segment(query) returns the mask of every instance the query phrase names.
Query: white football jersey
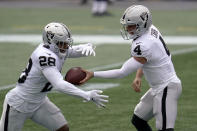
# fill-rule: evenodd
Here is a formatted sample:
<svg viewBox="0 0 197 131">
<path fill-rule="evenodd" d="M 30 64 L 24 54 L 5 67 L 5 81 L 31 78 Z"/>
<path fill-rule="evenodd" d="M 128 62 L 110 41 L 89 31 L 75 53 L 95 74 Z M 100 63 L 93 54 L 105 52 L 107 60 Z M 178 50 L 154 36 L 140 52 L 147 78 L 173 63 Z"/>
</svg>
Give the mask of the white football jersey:
<svg viewBox="0 0 197 131">
<path fill-rule="evenodd" d="M 7 101 L 8 99 L 8 104 L 13 107 L 19 111 L 24 112 L 32 112 L 39 108 L 42 103 L 47 99 L 47 93 L 53 88 L 49 81 L 46 79 L 42 72 L 42 70 L 49 67 L 51 68 L 52 67 L 57 68 L 61 73 L 62 67 L 67 57 L 77 57 L 81 56 L 81 53 L 77 53 L 74 49 L 75 48 L 69 48 L 67 52 L 67 56 L 65 58 L 61 58 L 59 57 L 45 46 L 44 44 L 40 44 L 34 51 L 31 56 L 30 55 L 29 61 L 27 66 L 20 76 L 18 80 L 18 82 L 15 88 L 10 91 L 6 96 Z"/>
<path fill-rule="evenodd" d="M 133 41 L 133 42 L 131 45 L 131 55 L 137 57 L 143 57 L 147 59 L 147 61 L 142 67 L 145 78 L 148 82 L 151 88 L 155 89 L 158 88 L 167 86 L 168 83 L 173 80 L 178 81 L 179 79 L 177 78 L 175 70 L 173 64 L 171 60 L 171 56 L 170 52 L 167 47 L 162 37 L 162 36 L 156 27 L 152 25 L 147 32 L 140 37 Z"/>
</svg>

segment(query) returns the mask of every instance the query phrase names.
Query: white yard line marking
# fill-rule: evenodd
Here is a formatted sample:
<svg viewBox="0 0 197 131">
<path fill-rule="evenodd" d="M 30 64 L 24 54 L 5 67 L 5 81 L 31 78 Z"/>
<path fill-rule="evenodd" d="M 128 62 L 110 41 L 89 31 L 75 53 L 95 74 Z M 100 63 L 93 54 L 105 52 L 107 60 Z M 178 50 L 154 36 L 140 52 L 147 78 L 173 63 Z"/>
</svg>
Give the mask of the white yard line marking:
<svg viewBox="0 0 197 131">
<path fill-rule="evenodd" d="M 93 43 L 97 45 L 106 44 L 106 43 L 111 44 L 126 44 L 131 43 L 131 41 L 125 40 L 124 41 L 120 35 L 74 35 L 73 38 L 75 43 L 85 43 L 89 42 Z M 12 34 L 8 35 L 0 34 L 0 42 L 18 43 L 29 43 L 35 45 L 36 45 L 42 42 L 42 35 L 38 34 L 27 35 L 23 34 Z M 166 43 L 171 44 L 197 44 L 197 36 L 164 36 Z"/>
<path fill-rule="evenodd" d="M 9 84 L 11 85 L 2 86 L 0 87 L 0 91 L 3 90 L 9 89 L 15 87 L 16 84 Z"/>
<path fill-rule="evenodd" d="M 176 50 L 178 51 L 174 51 L 170 54 L 174 55 L 177 55 L 182 54 L 189 53 L 197 51 L 197 48 L 185 48 L 187 49 Z"/>
<path fill-rule="evenodd" d="M 117 87 L 121 84 L 118 83 L 88 83 L 82 86 L 80 86 L 80 89 L 85 90 L 99 89 L 104 90 L 102 89 L 107 89 Z"/>
<path fill-rule="evenodd" d="M 122 65 L 124 62 L 120 62 L 118 63 L 112 64 L 101 66 L 100 66 L 93 68 L 87 70 L 95 71 L 100 70 L 105 70 L 110 68 L 114 68 Z M 183 49 L 175 51 L 174 51 L 170 54 L 174 55 L 177 55 L 182 54 L 189 53 L 197 51 L 197 48 L 189 48 L 187 49 Z M 11 85 L 1 86 L 0 87 L 0 91 L 3 90 L 12 88 L 17 84 L 9 84 Z M 105 83 L 107 84 L 99 83 L 104 85 L 101 85 L 99 89 L 106 88 L 112 88 L 110 84 L 112 83 Z M 87 90 L 89 88 L 92 88 L 92 85 L 91 84 L 87 86 Z M 113 86 L 116 87 L 116 85 Z"/>
</svg>

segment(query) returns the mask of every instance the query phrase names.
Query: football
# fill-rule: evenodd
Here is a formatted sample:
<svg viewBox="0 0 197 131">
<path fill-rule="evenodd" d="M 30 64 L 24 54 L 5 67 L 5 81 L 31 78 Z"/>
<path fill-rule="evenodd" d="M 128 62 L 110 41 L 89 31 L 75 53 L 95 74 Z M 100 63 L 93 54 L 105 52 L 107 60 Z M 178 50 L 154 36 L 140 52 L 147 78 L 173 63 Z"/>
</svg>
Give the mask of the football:
<svg viewBox="0 0 197 131">
<path fill-rule="evenodd" d="M 86 73 L 81 70 L 83 68 L 79 67 L 74 67 L 70 69 L 69 69 L 66 74 L 65 76 L 65 80 L 69 82 L 70 83 L 74 84 L 75 85 L 80 85 L 80 83 L 78 83 L 86 77 Z"/>
</svg>

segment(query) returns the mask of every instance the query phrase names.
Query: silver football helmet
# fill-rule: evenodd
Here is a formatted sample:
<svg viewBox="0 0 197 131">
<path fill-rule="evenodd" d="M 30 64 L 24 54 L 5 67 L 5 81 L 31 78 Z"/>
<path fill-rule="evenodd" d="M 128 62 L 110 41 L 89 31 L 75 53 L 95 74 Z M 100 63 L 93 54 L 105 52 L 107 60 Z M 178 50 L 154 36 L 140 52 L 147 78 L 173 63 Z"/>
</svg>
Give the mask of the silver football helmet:
<svg viewBox="0 0 197 131">
<path fill-rule="evenodd" d="M 152 24 L 152 17 L 150 12 L 148 8 L 142 5 L 133 5 L 126 9 L 121 19 L 120 20 L 121 26 L 122 24 L 121 34 L 123 38 L 123 39 L 127 40 L 132 39 L 134 39 L 140 36 L 146 32 Z M 135 30 L 130 33 L 127 28 L 128 26 L 132 26 L 130 25 L 135 25 Z"/>
<path fill-rule="evenodd" d="M 49 49 L 61 57 L 65 57 L 67 54 L 67 49 L 70 47 L 68 46 L 72 46 L 73 40 L 71 36 L 71 34 L 69 30 L 65 24 L 53 22 L 48 24 L 44 27 L 43 34 L 43 43 L 49 47 Z"/>
</svg>

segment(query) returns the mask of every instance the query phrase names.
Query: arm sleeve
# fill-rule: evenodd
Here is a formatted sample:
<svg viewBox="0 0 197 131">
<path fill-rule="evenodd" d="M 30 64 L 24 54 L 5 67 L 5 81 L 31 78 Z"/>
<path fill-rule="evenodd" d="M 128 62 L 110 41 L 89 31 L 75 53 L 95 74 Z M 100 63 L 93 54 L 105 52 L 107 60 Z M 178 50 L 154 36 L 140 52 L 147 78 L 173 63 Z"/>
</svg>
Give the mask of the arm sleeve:
<svg viewBox="0 0 197 131">
<path fill-rule="evenodd" d="M 75 96 L 80 97 L 86 100 L 89 100 L 90 99 L 88 94 L 84 91 L 76 87 L 72 84 L 64 80 L 63 79 L 62 75 L 61 74 L 57 69 L 53 67 L 48 67 L 50 68 L 45 68 L 43 71 L 43 73 L 47 80 L 51 83 L 54 88 L 53 89 L 60 92 Z"/>
<path fill-rule="evenodd" d="M 133 58 L 128 59 L 122 66 L 120 69 L 109 70 L 107 71 L 102 71 L 94 72 L 94 77 L 107 78 L 122 78 L 129 75 L 131 73 L 135 71 L 143 66 L 143 64 L 142 64 L 137 61 L 132 57 Z"/>
</svg>

